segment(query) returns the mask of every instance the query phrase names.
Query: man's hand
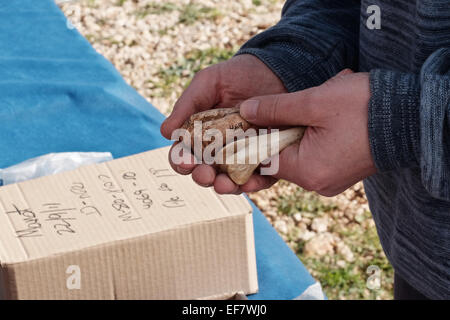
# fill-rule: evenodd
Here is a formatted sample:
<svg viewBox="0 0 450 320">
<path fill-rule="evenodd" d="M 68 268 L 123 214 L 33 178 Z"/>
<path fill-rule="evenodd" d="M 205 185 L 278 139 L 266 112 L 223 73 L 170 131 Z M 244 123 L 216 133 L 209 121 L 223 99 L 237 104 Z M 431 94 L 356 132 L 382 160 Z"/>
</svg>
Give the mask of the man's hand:
<svg viewBox="0 0 450 320">
<path fill-rule="evenodd" d="M 161 132 L 165 138 L 170 139 L 173 131 L 181 126 L 192 114 L 209 109 L 216 108 L 233 107 L 250 97 L 262 95 L 283 93 L 287 91 L 278 77 L 262 62 L 257 58 L 251 55 L 239 55 L 227 61 L 207 68 L 197 73 L 189 86 L 175 104 L 173 112 L 164 122 L 161 127 Z M 230 179 L 224 174 L 217 175 L 214 168 L 205 164 L 195 165 L 190 163 L 175 165 L 171 162 L 172 167 L 180 174 L 192 174 L 194 181 L 203 186 L 214 186 L 217 193 L 237 193 L 241 192 L 234 184 L 230 185 Z M 266 177 L 266 188 L 275 182 L 276 178 Z"/>
<path fill-rule="evenodd" d="M 239 186 L 233 183 L 230 178 L 224 175 L 218 175 L 213 182 L 215 189 L 223 193 L 232 193 L 256 191 L 268 187 L 273 183 L 274 179 L 284 179 L 295 183 L 308 190 L 314 191 L 326 196 L 333 196 L 343 191 L 357 182 L 377 172 L 371 156 L 368 134 L 368 104 L 370 97 L 370 91 L 368 73 L 353 73 L 349 70 L 344 70 L 320 86 L 293 93 L 254 97 L 241 103 L 241 115 L 248 121 L 263 127 L 296 126 L 308 126 L 301 142 L 288 147 L 280 153 L 278 173 L 272 176 L 264 176 L 255 174 L 245 185 Z"/>
<path fill-rule="evenodd" d="M 359 181 L 375 173 L 376 171 L 370 150 L 368 134 L 368 104 L 370 97 L 370 91 L 368 73 L 353 73 L 349 70 L 344 70 L 320 86 L 293 93 L 256 97 L 242 103 L 240 114 L 248 121 L 261 126 L 308 126 L 301 143 L 292 145 L 283 150 L 280 154 L 279 172 L 273 177 L 293 182 L 308 190 L 312 190 L 326 196 L 333 196 L 343 191 Z M 258 180 L 252 180 L 259 183 L 251 186 L 252 190 L 264 188 L 272 177 L 260 176 Z"/>
</svg>

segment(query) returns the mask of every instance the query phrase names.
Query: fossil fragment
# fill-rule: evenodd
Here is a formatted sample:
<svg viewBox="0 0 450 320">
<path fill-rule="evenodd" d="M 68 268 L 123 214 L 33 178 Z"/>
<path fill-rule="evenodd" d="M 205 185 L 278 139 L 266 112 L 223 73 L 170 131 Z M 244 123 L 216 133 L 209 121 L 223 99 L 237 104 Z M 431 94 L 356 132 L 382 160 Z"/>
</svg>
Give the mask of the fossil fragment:
<svg viewBox="0 0 450 320">
<path fill-rule="evenodd" d="M 258 129 L 240 116 L 239 107 L 227 108 L 213 109 L 197 113 L 191 116 L 184 124 L 182 128 L 187 130 L 190 135 L 190 146 L 193 152 L 195 140 L 202 142 L 202 152 L 213 141 L 207 141 L 203 139 L 205 132 L 210 129 L 215 129 L 221 132 L 223 139 L 220 144 L 223 148 L 215 155 L 215 162 L 221 171 L 227 173 L 234 182 L 240 185 L 246 183 L 256 168 L 265 160 L 280 152 L 289 145 L 301 139 L 305 129 L 304 127 L 292 128 L 273 133 L 251 136 L 246 136 L 246 131 L 251 128 Z M 194 130 L 194 125 L 196 121 L 201 121 L 201 130 Z M 236 141 L 227 139 L 230 132 L 238 139 Z M 227 129 L 232 130 L 227 132 Z"/>
</svg>

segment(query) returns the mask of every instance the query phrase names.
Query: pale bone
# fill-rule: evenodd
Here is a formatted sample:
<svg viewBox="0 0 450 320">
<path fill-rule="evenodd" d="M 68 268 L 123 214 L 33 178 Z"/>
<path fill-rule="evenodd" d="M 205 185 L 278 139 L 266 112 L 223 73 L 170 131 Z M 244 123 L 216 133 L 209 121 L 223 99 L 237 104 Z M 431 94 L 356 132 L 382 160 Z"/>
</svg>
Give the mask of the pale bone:
<svg viewBox="0 0 450 320">
<path fill-rule="evenodd" d="M 221 163 L 220 166 L 221 171 L 226 172 L 233 181 L 239 185 L 245 184 L 249 179 L 257 167 L 265 160 L 281 152 L 283 149 L 297 141 L 300 141 L 306 128 L 304 127 L 297 127 L 284 130 L 278 132 L 278 148 L 271 147 L 273 133 L 249 137 L 232 142 L 224 146 L 216 155 L 216 163 Z M 249 162 L 253 159 L 252 163 Z"/>
</svg>

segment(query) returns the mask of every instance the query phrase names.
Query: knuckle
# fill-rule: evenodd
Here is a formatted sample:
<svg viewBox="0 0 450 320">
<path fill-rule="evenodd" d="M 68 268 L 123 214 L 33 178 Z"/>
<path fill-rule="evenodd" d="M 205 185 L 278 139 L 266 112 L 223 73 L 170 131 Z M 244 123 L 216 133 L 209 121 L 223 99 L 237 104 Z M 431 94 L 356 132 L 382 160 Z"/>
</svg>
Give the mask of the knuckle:
<svg viewBox="0 0 450 320">
<path fill-rule="evenodd" d="M 328 183 L 329 179 L 328 178 L 329 176 L 325 170 L 316 169 L 316 170 L 311 171 L 308 177 L 305 177 L 305 181 L 304 188 L 308 190 L 309 191 L 315 191 L 319 193 L 328 190 Z"/>
<path fill-rule="evenodd" d="M 193 78 L 193 82 L 194 81 L 205 78 L 207 73 L 209 72 L 207 67 L 206 69 L 198 70 L 200 71 L 196 72 Z"/>
<path fill-rule="evenodd" d="M 280 109 L 280 97 L 279 95 L 275 95 L 269 100 L 271 101 L 263 105 L 263 107 L 258 108 L 258 115 L 257 115 L 259 119 L 263 119 L 271 123 L 275 123 L 278 118 L 278 113 L 280 112 L 279 107 Z"/>
<path fill-rule="evenodd" d="M 218 66 L 217 65 L 214 65 L 207 67 L 200 70 L 196 72 L 193 78 L 194 81 L 194 79 L 196 80 L 209 81 L 212 76 L 214 75 L 215 71 Z"/>
</svg>

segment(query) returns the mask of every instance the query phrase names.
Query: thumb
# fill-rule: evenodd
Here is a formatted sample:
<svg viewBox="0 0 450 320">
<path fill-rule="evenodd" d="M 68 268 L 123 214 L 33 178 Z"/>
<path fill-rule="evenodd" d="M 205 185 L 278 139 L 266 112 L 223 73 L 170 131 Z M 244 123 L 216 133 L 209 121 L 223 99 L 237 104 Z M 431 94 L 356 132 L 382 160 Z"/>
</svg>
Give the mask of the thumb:
<svg viewBox="0 0 450 320">
<path fill-rule="evenodd" d="M 305 90 L 292 93 L 254 97 L 241 103 L 240 106 L 240 113 L 243 118 L 254 124 L 262 126 L 281 126 L 314 125 L 314 121 L 316 112 L 314 106 L 315 95 L 313 93 L 316 88 L 311 88 Z"/>
</svg>

